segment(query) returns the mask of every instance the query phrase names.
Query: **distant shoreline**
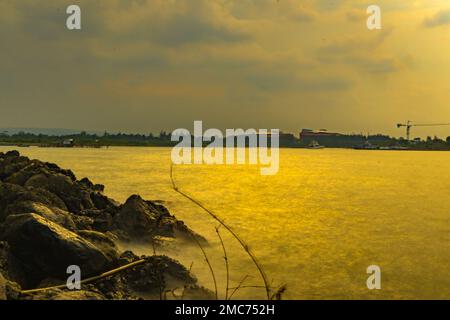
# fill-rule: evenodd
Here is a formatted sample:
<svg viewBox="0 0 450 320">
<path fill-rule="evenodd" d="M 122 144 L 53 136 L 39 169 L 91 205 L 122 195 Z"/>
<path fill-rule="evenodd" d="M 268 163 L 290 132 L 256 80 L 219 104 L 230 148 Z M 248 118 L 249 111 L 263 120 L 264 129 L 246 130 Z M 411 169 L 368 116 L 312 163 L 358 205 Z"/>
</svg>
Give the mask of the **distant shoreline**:
<svg viewBox="0 0 450 320">
<path fill-rule="evenodd" d="M 280 132 L 279 137 L 279 148 L 308 148 L 312 149 L 333 148 L 352 148 L 364 150 L 400 150 L 404 149 L 413 150 L 429 150 L 450 151 L 450 136 L 445 140 L 438 137 L 429 137 L 425 140 L 417 138 L 409 141 L 403 138 L 397 138 L 381 134 L 370 135 L 354 134 L 342 134 L 323 132 L 302 131 L 299 136 L 290 133 Z M 162 130 L 158 135 L 151 134 L 107 133 L 100 134 L 83 132 L 75 134 L 49 135 L 23 132 L 12 134 L 4 133 L 0 133 L 0 145 L 9 146 L 25 147 L 30 146 L 64 148 L 82 147 L 95 148 L 114 146 L 147 147 L 173 147 L 179 144 L 178 140 L 173 142 L 171 134 Z M 191 146 L 197 142 L 195 137 L 191 136 Z M 246 135 L 244 141 L 254 137 L 250 135 Z M 210 142 L 202 141 L 204 147 L 211 143 Z M 223 146 L 226 146 L 226 140 L 229 138 L 223 138 Z M 268 145 L 270 148 L 270 140 Z"/>
<path fill-rule="evenodd" d="M 107 145 L 96 146 L 88 145 L 79 145 L 70 147 L 54 146 L 34 144 L 26 144 L 26 145 L 19 143 L 4 143 L 0 142 L 0 147 L 23 148 L 34 147 L 32 148 L 53 149 L 108 149 L 109 147 L 118 148 L 134 147 L 139 148 L 171 148 L 176 144 L 158 145 L 127 144 Z M 406 149 L 359 149 L 354 147 L 342 146 L 328 146 L 323 149 L 346 149 L 360 151 L 450 151 L 450 146 L 446 148 L 437 148 L 433 149 L 419 148 L 410 147 Z M 316 151 L 306 146 L 286 146 L 280 145 L 279 148 L 282 149 L 304 149 L 314 151 Z M 225 145 L 224 148 L 228 148 Z"/>
</svg>

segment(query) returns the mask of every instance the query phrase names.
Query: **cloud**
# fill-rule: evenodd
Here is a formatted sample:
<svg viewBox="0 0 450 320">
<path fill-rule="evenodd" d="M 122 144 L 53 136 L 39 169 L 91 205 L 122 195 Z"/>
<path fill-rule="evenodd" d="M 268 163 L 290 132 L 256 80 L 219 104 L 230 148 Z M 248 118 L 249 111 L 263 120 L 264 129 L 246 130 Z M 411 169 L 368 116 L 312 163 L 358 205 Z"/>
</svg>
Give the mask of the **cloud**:
<svg viewBox="0 0 450 320">
<path fill-rule="evenodd" d="M 371 37 L 351 37 L 341 40 L 336 41 L 332 43 L 318 48 L 317 51 L 317 57 L 321 62 L 331 64 L 351 67 L 356 69 L 361 72 L 372 74 L 380 74 L 391 73 L 399 70 L 401 65 L 397 58 L 388 55 L 384 55 L 379 52 L 388 37 L 392 34 L 392 30 L 388 29 L 377 33 Z"/>
<path fill-rule="evenodd" d="M 173 83 L 174 82 L 162 83 L 161 81 L 132 79 L 120 79 L 116 80 L 107 80 L 99 84 L 89 84 L 80 86 L 79 90 L 81 94 L 88 96 L 101 97 L 106 95 L 110 95 L 116 97 L 131 99 L 150 98 L 154 97 L 159 98 L 183 99 L 190 98 L 223 97 L 225 92 L 222 87 L 206 83 L 198 84 L 191 84 L 183 82 Z"/>
<path fill-rule="evenodd" d="M 402 78 L 407 50 L 421 55 L 420 41 L 413 41 L 414 36 L 402 29 L 406 25 L 401 23 L 393 36 L 387 24 L 381 32 L 368 32 L 365 26 L 365 5 L 355 0 L 336 1 L 320 0 L 112 0 L 105 1 L 73 0 L 81 7 L 83 29 L 78 33 L 65 29 L 66 3 L 50 0 L 0 1 L 0 35 L 2 47 L 0 62 L 0 96 L 2 111 L 1 126 L 67 126 L 94 130 L 155 131 L 184 125 L 195 118 L 207 120 L 212 126 L 273 127 L 275 123 L 286 129 L 297 128 L 299 119 L 312 122 L 324 120 L 320 113 L 326 108 L 329 123 L 342 123 L 353 117 L 356 105 L 353 99 L 392 80 L 388 94 L 379 99 L 381 104 L 391 107 L 387 95 L 404 92 L 403 84 L 412 78 Z M 394 21 L 398 17 L 408 20 L 411 15 L 397 9 L 402 0 L 382 0 L 383 7 L 391 16 L 383 21 Z M 422 16 L 418 15 L 414 26 L 421 23 Z M 426 61 L 419 60 L 425 67 Z"/>
<path fill-rule="evenodd" d="M 120 30 L 114 24 L 110 25 L 112 31 L 126 35 L 127 40 L 131 33 L 133 39 L 144 41 L 150 41 L 164 46 L 175 47 L 194 44 L 231 43 L 247 41 L 252 37 L 239 25 L 239 21 L 227 12 L 218 2 L 205 0 L 177 0 L 168 2 L 166 1 L 157 0 L 155 1 L 143 1 L 136 3 L 127 5 L 125 9 L 115 12 L 110 11 L 110 16 L 117 19 L 109 19 L 109 21 L 119 21 Z"/>
<path fill-rule="evenodd" d="M 365 10 L 359 9 L 349 9 L 346 14 L 347 21 L 352 22 L 365 22 L 367 18 L 367 15 Z"/>
<path fill-rule="evenodd" d="M 443 10 L 439 11 L 431 17 L 425 19 L 423 23 L 424 26 L 428 28 L 432 28 L 446 25 L 450 24 L 450 9 L 445 9 L 447 10 Z"/>
<path fill-rule="evenodd" d="M 327 11 L 336 10 L 342 7 L 347 1 L 348 0 L 316 0 L 316 7 L 320 10 Z"/>
<path fill-rule="evenodd" d="M 240 42 L 251 39 L 249 35 L 238 30 L 234 30 L 228 26 L 220 25 L 215 25 L 209 21 L 199 19 L 195 17 L 183 15 L 181 16 L 174 17 L 169 21 L 165 22 L 151 37 L 160 44 L 171 46 L 179 46 L 187 44 L 203 43 Z"/>
<path fill-rule="evenodd" d="M 247 77 L 250 83 L 256 87 L 266 92 L 291 92 L 291 91 L 308 93 L 317 92 L 333 92 L 342 91 L 350 89 L 353 85 L 352 81 L 343 76 L 325 75 L 321 75 L 312 73 L 290 72 L 288 70 L 280 71 L 282 70 L 268 72 L 268 73 L 259 72 L 254 70 Z"/>
<path fill-rule="evenodd" d="M 285 0 L 280 1 L 272 0 L 242 0 L 240 1 L 233 1 L 228 4 L 228 8 L 233 16 L 239 19 L 266 20 L 277 21 L 284 20 L 288 20 L 302 23 L 315 21 L 318 15 L 313 6 L 307 3 L 311 1 Z"/>
<path fill-rule="evenodd" d="M 382 74 L 391 73 L 400 70 L 400 66 L 399 62 L 395 59 L 390 57 L 388 58 L 381 57 L 379 58 L 361 57 L 353 56 L 346 59 L 347 64 L 355 67 L 359 70 L 372 74 Z"/>
</svg>

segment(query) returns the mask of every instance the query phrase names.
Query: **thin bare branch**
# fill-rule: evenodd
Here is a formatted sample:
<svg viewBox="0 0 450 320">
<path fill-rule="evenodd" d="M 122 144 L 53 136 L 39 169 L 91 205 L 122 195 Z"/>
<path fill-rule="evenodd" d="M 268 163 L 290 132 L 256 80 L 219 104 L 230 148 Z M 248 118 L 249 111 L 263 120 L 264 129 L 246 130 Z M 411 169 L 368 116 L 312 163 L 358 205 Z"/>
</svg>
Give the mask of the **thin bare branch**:
<svg viewBox="0 0 450 320">
<path fill-rule="evenodd" d="M 229 272 L 229 263 L 226 248 L 223 240 L 219 230 L 220 225 L 219 227 L 216 227 L 216 232 L 220 240 L 221 245 L 223 250 L 225 263 L 226 269 L 226 283 L 225 300 L 228 300 L 229 286 L 230 279 Z"/>
<path fill-rule="evenodd" d="M 220 218 L 210 210 L 208 209 L 202 204 L 200 202 L 178 188 L 175 183 L 173 176 L 173 164 L 171 164 L 170 171 L 170 176 L 173 189 L 178 193 L 198 206 L 206 212 L 213 218 L 221 224 L 224 228 L 230 232 L 235 239 L 239 242 L 242 247 L 247 253 L 251 259 L 258 270 L 264 283 L 264 286 L 266 290 L 267 299 L 270 300 L 271 294 L 269 283 L 266 275 L 264 270 L 261 265 L 258 261 L 255 255 L 245 241 L 230 227 Z"/>
</svg>

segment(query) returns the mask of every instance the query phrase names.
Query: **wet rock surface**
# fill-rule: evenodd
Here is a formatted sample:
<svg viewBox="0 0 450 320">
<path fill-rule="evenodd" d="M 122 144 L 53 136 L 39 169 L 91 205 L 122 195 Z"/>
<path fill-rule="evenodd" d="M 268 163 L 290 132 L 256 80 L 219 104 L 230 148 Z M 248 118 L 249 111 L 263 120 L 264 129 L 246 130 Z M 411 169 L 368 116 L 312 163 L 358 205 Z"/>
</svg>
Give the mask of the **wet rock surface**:
<svg viewBox="0 0 450 320">
<path fill-rule="evenodd" d="M 103 194 L 104 186 L 91 182 L 87 177 L 78 181 L 72 171 L 61 169 L 57 165 L 29 159 L 14 151 L 0 154 L 0 299 L 47 299 L 70 300 L 211 298 L 211 292 L 198 286 L 195 277 L 180 263 L 166 256 L 137 256 L 131 251 L 120 252 L 117 242 L 135 242 L 152 244 L 161 237 L 204 240 L 171 214 L 164 206 L 152 201 L 147 201 L 136 195 L 131 196 L 124 204 L 120 204 Z M 70 291 L 63 287 L 29 293 L 21 291 L 64 284 L 68 278 L 67 269 L 70 265 L 78 265 L 82 273 L 82 280 L 124 267 L 120 271 L 83 284 L 81 290 Z M 127 266 L 138 261 L 139 265 Z"/>
<path fill-rule="evenodd" d="M 108 266 L 112 267 L 112 261 L 95 245 L 74 233 L 36 214 L 30 213 L 29 214 L 11 215 L 7 218 L 3 226 L 4 230 L 1 237 L 9 243 L 13 254 L 21 263 L 26 274 L 26 282 L 21 284 L 29 288 L 35 286 L 48 275 L 52 275 L 57 278 L 63 278 L 66 274 L 67 267 L 71 265 L 78 265 L 86 276 L 91 276 L 106 270 Z"/>
</svg>

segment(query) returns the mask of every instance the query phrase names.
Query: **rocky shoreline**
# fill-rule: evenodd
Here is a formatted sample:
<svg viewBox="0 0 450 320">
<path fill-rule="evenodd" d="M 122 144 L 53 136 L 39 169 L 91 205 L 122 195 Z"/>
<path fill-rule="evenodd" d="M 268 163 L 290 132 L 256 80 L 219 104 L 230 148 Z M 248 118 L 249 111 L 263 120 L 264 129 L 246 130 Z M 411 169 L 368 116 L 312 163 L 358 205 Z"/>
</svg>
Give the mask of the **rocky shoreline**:
<svg viewBox="0 0 450 320">
<path fill-rule="evenodd" d="M 154 246 L 168 238 L 176 238 L 186 242 L 206 241 L 202 237 L 191 230 L 181 221 L 176 219 L 164 206 L 152 201 L 147 201 L 135 194 L 122 205 L 104 195 L 104 186 L 92 183 L 87 177 L 78 181 L 72 171 L 59 168 L 57 165 L 27 158 L 14 151 L 0 154 L 0 299 L 23 299 L 48 300 L 73 299 L 77 300 L 92 299 L 208 299 L 214 297 L 210 291 L 198 285 L 197 280 L 188 269 L 175 260 L 163 255 L 138 256 L 131 251 L 120 252 L 118 242 L 138 242 Z M 31 289 L 48 288 L 66 283 L 68 277 L 67 268 L 72 265 L 79 266 L 83 279 L 94 277 L 130 264 L 137 261 L 143 262 L 124 270 L 82 285 L 80 290 L 73 291 L 63 288 L 26 292 Z"/>
</svg>

